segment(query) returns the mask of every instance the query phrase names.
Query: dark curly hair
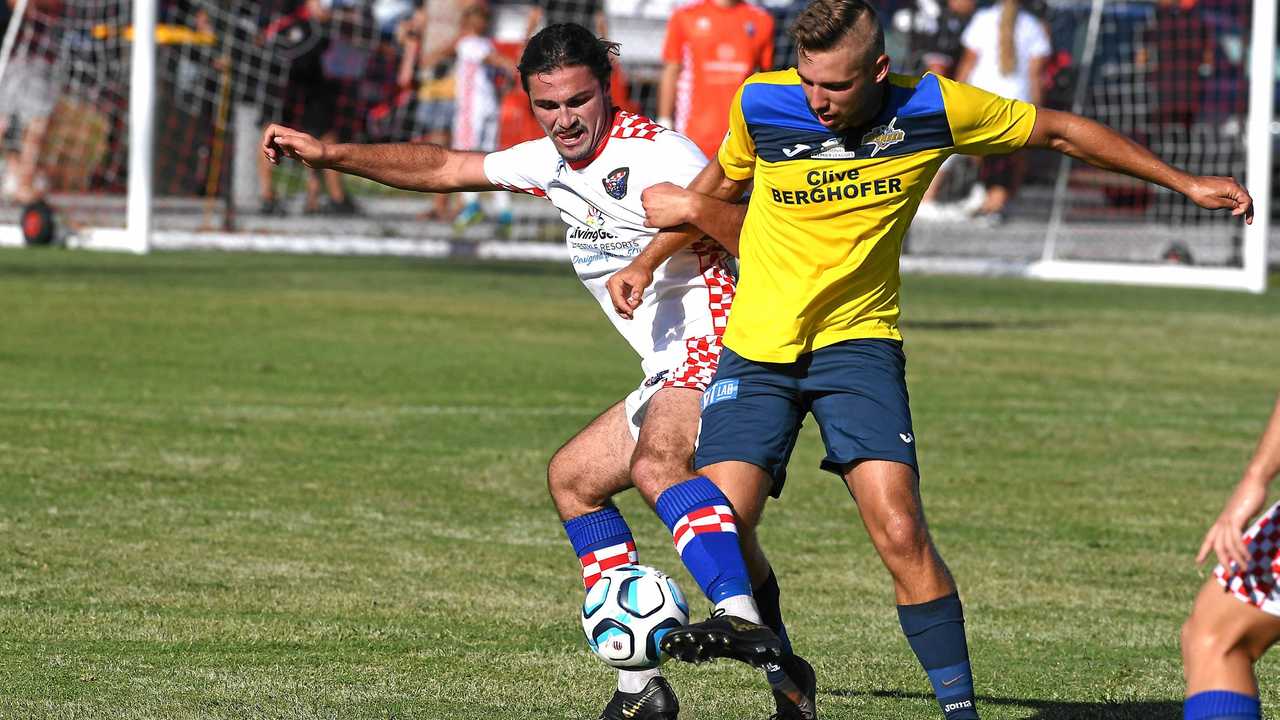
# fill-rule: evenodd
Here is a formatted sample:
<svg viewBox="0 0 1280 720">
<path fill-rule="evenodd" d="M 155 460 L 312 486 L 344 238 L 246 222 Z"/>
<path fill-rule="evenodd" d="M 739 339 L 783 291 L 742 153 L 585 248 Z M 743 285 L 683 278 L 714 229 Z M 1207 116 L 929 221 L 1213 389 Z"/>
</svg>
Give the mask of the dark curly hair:
<svg viewBox="0 0 1280 720">
<path fill-rule="evenodd" d="M 522 87 L 528 92 L 528 77 L 563 67 L 586 66 L 604 87 L 608 86 L 612 70 L 611 56 L 619 55 L 619 44 L 598 38 L 589 29 L 574 23 L 562 23 L 548 26 L 530 38 L 523 52 L 518 66 Z"/>
</svg>

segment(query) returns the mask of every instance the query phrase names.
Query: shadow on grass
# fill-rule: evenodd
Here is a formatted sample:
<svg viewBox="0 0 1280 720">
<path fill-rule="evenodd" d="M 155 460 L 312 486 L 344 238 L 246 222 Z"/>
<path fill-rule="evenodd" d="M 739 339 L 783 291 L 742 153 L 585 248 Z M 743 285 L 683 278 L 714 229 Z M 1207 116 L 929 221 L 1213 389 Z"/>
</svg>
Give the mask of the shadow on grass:
<svg viewBox="0 0 1280 720">
<path fill-rule="evenodd" d="M 906 320 L 901 323 L 903 328 L 909 330 L 936 331 L 981 331 L 1004 330 L 1035 330 L 1048 329 L 1054 327 L 1056 323 L 1033 321 L 998 321 L 956 320 L 920 321 Z"/>
<path fill-rule="evenodd" d="M 978 696 L 979 710 L 985 705 L 1011 706 L 1025 708 L 1034 712 L 1025 720 L 1182 720 L 1182 703 L 1177 701 L 1086 702 L 1026 699 L 983 696 Z M 870 697 L 900 699 L 935 699 L 932 695 L 891 691 L 820 690 L 819 695 L 827 694 L 842 697 Z"/>
</svg>

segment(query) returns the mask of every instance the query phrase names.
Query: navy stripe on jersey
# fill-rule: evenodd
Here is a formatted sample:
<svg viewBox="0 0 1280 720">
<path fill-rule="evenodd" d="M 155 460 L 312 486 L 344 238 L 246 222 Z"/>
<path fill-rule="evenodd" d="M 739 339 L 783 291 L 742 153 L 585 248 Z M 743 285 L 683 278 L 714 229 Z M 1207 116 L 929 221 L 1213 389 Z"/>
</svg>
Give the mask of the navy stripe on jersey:
<svg viewBox="0 0 1280 720">
<path fill-rule="evenodd" d="M 905 155 L 928 150 L 950 147 L 954 144 L 937 78 L 926 74 L 914 88 L 890 84 L 885 106 L 881 113 L 868 125 L 840 135 L 830 132 L 813 117 L 799 85 L 750 84 L 743 89 L 742 108 L 758 157 L 767 162 L 776 163 L 798 160 L 861 160 Z M 871 142 L 878 137 L 882 142 Z"/>
</svg>

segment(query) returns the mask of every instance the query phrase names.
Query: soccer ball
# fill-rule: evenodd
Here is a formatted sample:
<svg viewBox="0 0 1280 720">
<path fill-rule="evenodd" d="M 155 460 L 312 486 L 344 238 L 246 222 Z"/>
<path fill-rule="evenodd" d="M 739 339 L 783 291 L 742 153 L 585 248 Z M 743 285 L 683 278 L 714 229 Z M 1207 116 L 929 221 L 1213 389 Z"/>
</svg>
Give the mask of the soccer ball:
<svg viewBox="0 0 1280 720">
<path fill-rule="evenodd" d="M 615 668 L 644 669 L 655 668 L 667 658 L 658 646 L 666 632 L 688 623 L 688 606 L 683 595 L 673 580 L 659 570 L 643 565 L 623 565 L 606 571 L 587 593 L 582 608 L 582 623 L 589 645 L 598 657 Z"/>
</svg>

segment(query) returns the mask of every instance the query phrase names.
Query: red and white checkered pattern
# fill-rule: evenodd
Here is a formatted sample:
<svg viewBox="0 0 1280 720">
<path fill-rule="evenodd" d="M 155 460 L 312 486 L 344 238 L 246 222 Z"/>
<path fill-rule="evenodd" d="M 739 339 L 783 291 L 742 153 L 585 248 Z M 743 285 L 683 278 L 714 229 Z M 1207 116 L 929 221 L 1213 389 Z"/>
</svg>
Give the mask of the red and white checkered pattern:
<svg viewBox="0 0 1280 720">
<path fill-rule="evenodd" d="M 711 382 L 715 374 L 722 348 L 720 334 L 717 335 L 686 339 L 687 358 L 683 363 L 672 371 L 663 384 L 664 388 L 674 387 L 705 391 Z"/>
<path fill-rule="evenodd" d="M 736 285 L 735 280 L 728 266 L 729 256 L 719 245 L 708 241 L 703 241 L 695 245 L 692 249 L 698 257 L 702 277 L 707 286 L 709 309 L 716 335 L 722 335 L 726 327 L 734 298 Z"/>
<path fill-rule="evenodd" d="M 715 505 L 694 510 L 684 516 L 677 521 L 673 529 L 673 539 L 677 552 L 682 554 L 685 547 L 696 535 L 714 532 L 728 532 L 737 534 L 735 518 L 731 508 L 723 505 Z"/>
<path fill-rule="evenodd" d="M 663 387 L 689 388 L 704 391 L 711 382 L 716 371 L 722 348 L 721 339 L 727 324 L 735 292 L 735 281 L 728 267 L 728 256 L 718 244 L 707 242 L 698 242 L 692 249 L 698 257 L 702 278 L 706 285 L 708 293 L 708 307 L 714 335 L 686 339 L 686 360 L 674 370 L 664 383 Z"/>
<path fill-rule="evenodd" d="M 652 140 L 660 133 L 666 131 L 664 127 L 655 123 L 648 118 L 620 110 L 615 117 L 615 122 L 609 137 L 618 138 L 634 138 Z"/>
<path fill-rule="evenodd" d="M 586 589 L 590 589 L 601 577 L 603 572 L 618 566 L 638 563 L 638 554 L 634 542 L 629 541 L 590 552 L 580 557 L 583 569 L 583 581 Z"/>
<path fill-rule="evenodd" d="M 1275 616 L 1280 616 L 1280 595 L 1277 591 L 1277 577 L 1280 573 L 1280 503 L 1276 503 L 1243 534 L 1251 557 L 1248 567 L 1234 572 L 1219 564 L 1215 569 L 1214 575 L 1218 582 L 1228 589 L 1239 599 Z"/>
</svg>

